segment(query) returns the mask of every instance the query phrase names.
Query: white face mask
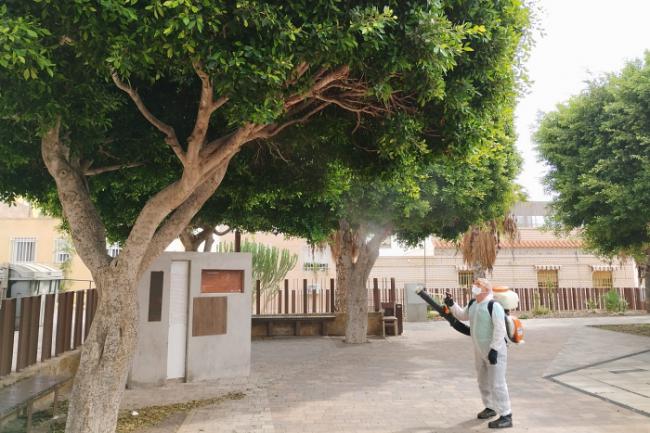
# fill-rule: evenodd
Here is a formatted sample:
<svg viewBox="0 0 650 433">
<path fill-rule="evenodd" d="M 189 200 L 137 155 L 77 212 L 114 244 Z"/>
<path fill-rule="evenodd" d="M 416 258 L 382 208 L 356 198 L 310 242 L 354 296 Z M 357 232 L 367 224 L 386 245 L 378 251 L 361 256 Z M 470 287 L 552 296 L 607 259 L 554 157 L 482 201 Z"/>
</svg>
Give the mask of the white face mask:
<svg viewBox="0 0 650 433">
<path fill-rule="evenodd" d="M 479 287 L 475 285 L 472 285 L 471 290 L 472 294 L 475 296 L 479 295 L 482 291 L 483 290 Z"/>
</svg>

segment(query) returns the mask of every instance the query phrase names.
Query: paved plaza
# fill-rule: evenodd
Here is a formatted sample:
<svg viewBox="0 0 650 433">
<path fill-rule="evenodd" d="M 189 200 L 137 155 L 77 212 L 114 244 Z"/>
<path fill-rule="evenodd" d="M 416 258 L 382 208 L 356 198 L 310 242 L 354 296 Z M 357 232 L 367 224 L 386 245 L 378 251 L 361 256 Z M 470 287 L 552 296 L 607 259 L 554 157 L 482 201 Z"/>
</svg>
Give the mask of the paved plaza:
<svg viewBox="0 0 650 433">
<path fill-rule="evenodd" d="M 373 340 L 368 344 L 352 346 L 343 344 L 339 338 L 290 338 L 254 341 L 251 377 L 210 382 L 168 385 L 159 390 L 128 390 L 123 403 L 126 408 L 212 397 L 232 391 L 244 392 L 245 397 L 194 410 L 186 415 L 176 415 L 149 433 L 354 433 L 358 432 L 437 433 L 488 431 L 487 423 L 474 417 L 482 408 L 473 367 L 473 355 L 470 339 L 456 332 L 444 322 L 406 324 L 404 336 Z M 603 432 L 650 433 L 650 338 L 597 329 L 586 325 L 597 324 L 650 322 L 650 316 L 570 319 L 534 319 L 525 321 L 526 345 L 510 348 L 508 380 L 512 402 L 514 428 L 507 431 L 541 433 L 563 432 L 590 433 Z"/>
</svg>

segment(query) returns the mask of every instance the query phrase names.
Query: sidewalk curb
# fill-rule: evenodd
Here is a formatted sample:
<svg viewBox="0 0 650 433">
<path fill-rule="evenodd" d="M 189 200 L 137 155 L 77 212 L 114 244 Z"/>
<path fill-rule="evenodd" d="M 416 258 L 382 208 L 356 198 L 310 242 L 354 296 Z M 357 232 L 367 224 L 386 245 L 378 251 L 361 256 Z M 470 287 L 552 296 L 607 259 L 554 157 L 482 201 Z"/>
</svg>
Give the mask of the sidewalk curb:
<svg viewBox="0 0 650 433">
<path fill-rule="evenodd" d="M 544 376 L 542 377 L 545 379 L 555 383 L 582 393 L 599 399 L 634 412 L 638 414 L 650 417 L 650 413 L 630 406 L 604 397 L 563 382 L 557 379 L 556 377 L 604 364 L 650 352 L 650 348 L 645 350 L 617 357 L 607 360 L 598 362 L 567 370 L 562 372 Z"/>
</svg>

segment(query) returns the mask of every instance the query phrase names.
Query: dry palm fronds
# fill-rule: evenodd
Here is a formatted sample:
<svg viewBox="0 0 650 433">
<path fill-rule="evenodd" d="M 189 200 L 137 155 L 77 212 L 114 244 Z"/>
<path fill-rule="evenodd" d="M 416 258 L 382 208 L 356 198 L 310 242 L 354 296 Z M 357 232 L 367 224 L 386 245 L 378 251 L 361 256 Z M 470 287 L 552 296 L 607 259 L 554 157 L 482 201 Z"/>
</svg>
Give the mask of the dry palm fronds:
<svg viewBox="0 0 650 433">
<path fill-rule="evenodd" d="M 500 238 L 503 233 L 511 241 L 519 241 L 519 233 L 514 216 L 510 214 L 500 221 L 494 220 L 490 221 L 482 226 L 472 226 L 462 237 L 459 248 L 463 256 L 464 262 L 472 267 L 492 271 L 500 245 Z"/>
</svg>

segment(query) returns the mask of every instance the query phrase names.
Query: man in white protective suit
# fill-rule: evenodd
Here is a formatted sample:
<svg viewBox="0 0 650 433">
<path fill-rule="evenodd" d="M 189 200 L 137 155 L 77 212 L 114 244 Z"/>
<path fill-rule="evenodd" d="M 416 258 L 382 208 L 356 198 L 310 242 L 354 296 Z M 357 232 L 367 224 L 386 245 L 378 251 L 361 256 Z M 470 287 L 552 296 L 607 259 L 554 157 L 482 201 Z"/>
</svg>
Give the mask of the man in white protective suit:
<svg viewBox="0 0 650 433">
<path fill-rule="evenodd" d="M 488 423 L 488 428 L 505 428 L 512 427 L 512 415 L 508 390 L 506 382 L 507 356 L 507 344 L 506 340 L 505 313 L 503 307 L 497 302 L 493 302 L 492 285 L 486 278 L 480 278 L 473 282 L 472 293 L 474 297 L 464 309 L 454 302 L 449 293 L 446 294 L 445 303 L 456 318 L 463 321 L 469 320 L 471 335 L 474 344 L 475 362 L 480 392 L 485 409 L 476 415 L 480 419 L 489 419 L 499 414 L 499 418 Z M 491 315 L 488 307 L 491 303 Z"/>
</svg>

